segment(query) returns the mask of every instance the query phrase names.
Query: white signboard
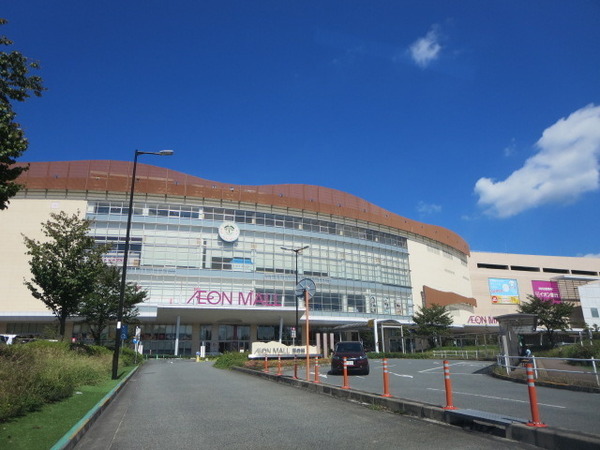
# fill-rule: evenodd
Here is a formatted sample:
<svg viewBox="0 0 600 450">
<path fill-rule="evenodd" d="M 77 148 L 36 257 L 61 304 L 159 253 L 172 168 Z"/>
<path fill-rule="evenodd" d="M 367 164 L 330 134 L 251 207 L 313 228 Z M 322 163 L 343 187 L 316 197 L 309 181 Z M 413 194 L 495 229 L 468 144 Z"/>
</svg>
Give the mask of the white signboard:
<svg viewBox="0 0 600 450">
<path fill-rule="evenodd" d="M 265 356 L 270 357 L 277 357 L 279 356 L 288 358 L 293 356 L 306 357 L 306 346 L 288 346 L 276 341 L 272 341 L 267 343 L 261 342 L 253 342 L 251 348 L 251 353 L 249 356 L 250 359 L 264 358 Z M 310 346 L 309 349 L 310 355 L 317 355 L 317 346 Z"/>
</svg>

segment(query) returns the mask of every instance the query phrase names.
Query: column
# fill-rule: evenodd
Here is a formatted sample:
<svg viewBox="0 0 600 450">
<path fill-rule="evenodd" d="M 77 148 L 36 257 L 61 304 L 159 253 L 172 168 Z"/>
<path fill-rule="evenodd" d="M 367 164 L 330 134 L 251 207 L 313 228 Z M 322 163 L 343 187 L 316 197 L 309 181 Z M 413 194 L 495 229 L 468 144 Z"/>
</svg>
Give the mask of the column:
<svg viewBox="0 0 600 450">
<path fill-rule="evenodd" d="M 175 342 L 174 355 L 178 357 L 179 351 L 179 345 L 180 325 L 180 317 L 178 314 L 176 322 L 175 337 Z"/>
<path fill-rule="evenodd" d="M 200 324 L 196 323 L 192 324 L 192 344 L 191 348 L 192 356 L 195 356 L 196 352 L 200 352 Z"/>
</svg>

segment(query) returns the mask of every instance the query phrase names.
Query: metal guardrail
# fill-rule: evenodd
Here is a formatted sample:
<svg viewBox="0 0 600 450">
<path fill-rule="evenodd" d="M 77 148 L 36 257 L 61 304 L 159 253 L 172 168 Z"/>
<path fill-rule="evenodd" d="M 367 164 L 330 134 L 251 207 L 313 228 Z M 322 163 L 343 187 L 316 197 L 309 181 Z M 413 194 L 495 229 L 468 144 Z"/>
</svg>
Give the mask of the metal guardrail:
<svg viewBox="0 0 600 450">
<path fill-rule="evenodd" d="M 567 358 L 538 357 L 534 356 L 528 357 L 501 355 L 497 355 L 497 365 L 504 368 L 509 376 L 514 370 L 527 363 L 532 363 L 534 368 L 534 375 L 536 379 L 540 376 L 539 372 L 543 372 L 551 378 L 555 374 L 567 374 L 567 376 L 576 376 L 583 375 L 585 378 L 590 377 L 594 377 L 597 385 L 600 386 L 600 379 L 598 371 L 598 363 L 600 363 L 600 359 L 591 358 L 589 359 Z M 573 366 L 573 369 L 568 369 L 570 363 L 578 363 L 583 365 L 583 367 L 591 367 L 591 370 L 579 369 Z M 544 367 L 547 365 L 552 365 L 556 368 Z M 550 364 L 543 364 L 547 361 Z"/>
<path fill-rule="evenodd" d="M 434 358 L 449 359 L 478 359 L 486 357 L 492 357 L 496 354 L 494 352 L 483 350 L 435 350 L 432 352 Z"/>
</svg>

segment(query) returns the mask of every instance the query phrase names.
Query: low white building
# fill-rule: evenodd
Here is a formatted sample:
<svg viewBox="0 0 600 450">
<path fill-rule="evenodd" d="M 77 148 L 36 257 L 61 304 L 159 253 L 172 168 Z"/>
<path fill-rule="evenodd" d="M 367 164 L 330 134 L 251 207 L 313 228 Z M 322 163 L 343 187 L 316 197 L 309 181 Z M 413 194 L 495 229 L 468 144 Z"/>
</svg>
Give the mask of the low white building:
<svg viewBox="0 0 600 450">
<path fill-rule="evenodd" d="M 578 287 L 582 308 L 583 317 L 586 324 L 591 327 L 600 327 L 600 281 L 595 281 Z"/>
</svg>

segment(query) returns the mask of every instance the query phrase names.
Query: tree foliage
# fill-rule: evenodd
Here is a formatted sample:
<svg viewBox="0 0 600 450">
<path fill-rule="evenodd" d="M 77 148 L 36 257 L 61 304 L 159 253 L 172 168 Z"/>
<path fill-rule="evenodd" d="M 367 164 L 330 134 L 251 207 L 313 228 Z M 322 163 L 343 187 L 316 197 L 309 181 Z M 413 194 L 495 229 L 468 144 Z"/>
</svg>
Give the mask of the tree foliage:
<svg viewBox="0 0 600 450">
<path fill-rule="evenodd" d="M 42 231 L 46 238 L 43 242 L 23 236 L 30 258 L 31 280 L 25 280 L 25 284 L 31 292 L 34 297 L 42 301 L 54 314 L 58 319 L 60 336 L 64 339 L 66 319 L 78 315 L 81 301 L 93 292 L 100 268 L 104 264 L 101 257 L 108 248 L 101 246 L 96 246 L 93 237 L 89 236 L 90 224 L 88 220 L 79 218 L 76 214 L 69 216 L 64 212 L 51 214 L 51 219 L 42 224 Z"/>
<path fill-rule="evenodd" d="M 570 328 L 570 317 L 574 311 L 575 307 L 572 303 L 563 301 L 561 302 L 555 302 L 552 300 L 546 300 L 532 295 L 528 295 L 528 302 L 519 304 L 519 313 L 532 314 L 538 315 L 537 323 L 545 328 L 551 346 L 554 346 L 554 334 L 556 330 L 566 330 Z"/>
<path fill-rule="evenodd" d="M 100 268 L 95 281 L 95 288 L 83 301 L 79 309 L 79 314 L 90 327 L 90 331 L 96 344 L 100 345 L 103 330 L 112 322 L 117 321 L 120 296 L 121 278 L 121 270 L 117 267 L 104 264 Z M 124 300 L 123 317 L 124 322 L 131 322 L 139 314 L 135 305 L 142 302 L 147 297 L 147 292 L 141 289 L 133 283 L 126 283 Z"/>
<path fill-rule="evenodd" d="M 2 51 L 0 55 L 0 210 L 7 208 L 9 201 L 18 191 L 20 187 L 14 180 L 28 167 L 13 167 L 17 160 L 26 150 L 29 144 L 19 124 L 15 122 L 16 115 L 12 106 L 12 101 L 22 102 L 32 95 L 40 96 L 44 90 L 42 77 L 31 75 L 29 71 L 39 69 L 39 63 L 30 60 L 17 51 L 6 52 Z M 14 43 L 5 36 L 0 36 L 0 45 L 9 46 Z M 8 22 L 4 19 L 0 19 L 0 26 Z"/>
<path fill-rule="evenodd" d="M 434 304 L 432 306 L 423 308 L 413 316 L 413 320 L 419 327 L 417 333 L 428 338 L 431 346 L 437 346 L 438 342 L 438 338 L 449 334 L 453 320 L 445 306 Z"/>
</svg>

